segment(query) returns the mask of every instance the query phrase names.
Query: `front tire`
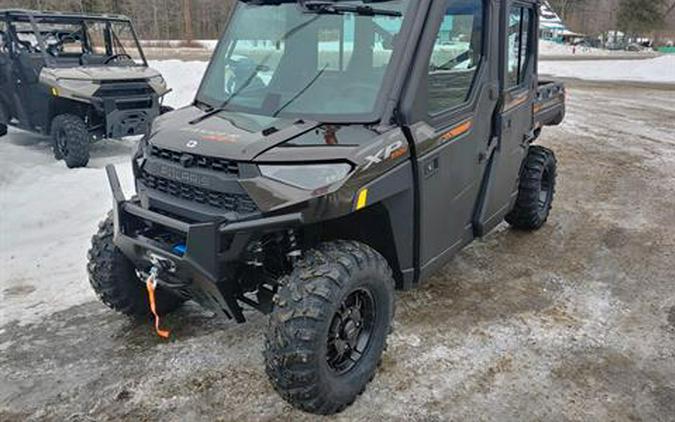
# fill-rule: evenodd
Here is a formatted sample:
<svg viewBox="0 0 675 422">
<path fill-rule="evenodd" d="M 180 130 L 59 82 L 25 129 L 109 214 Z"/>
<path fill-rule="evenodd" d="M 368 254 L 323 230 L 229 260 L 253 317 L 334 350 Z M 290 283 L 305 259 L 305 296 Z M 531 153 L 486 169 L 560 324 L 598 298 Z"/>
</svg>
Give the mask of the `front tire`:
<svg viewBox="0 0 675 422">
<path fill-rule="evenodd" d="M 515 207 L 506 217 L 506 221 L 512 226 L 517 229 L 531 231 L 540 229 L 548 219 L 554 198 L 557 173 L 557 162 L 554 152 L 549 149 L 539 146 L 531 146 L 521 172 L 518 196 Z"/>
<path fill-rule="evenodd" d="M 98 232 L 92 239 L 92 246 L 88 254 L 88 271 L 90 284 L 101 301 L 110 308 L 125 315 L 138 318 L 151 316 L 148 297 L 145 285 L 138 277 L 132 264 L 113 243 L 114 228 L 112 216 L 109 215 L 107 219 L 100 223 Z M 156 292 L 157 311 L 160 316 L 165 315 L 175 310 L 183 303 L 182 299 L 164 290 L 159 286 Z"/>
<path fill-rule="evenodd" d="M 89 151 L 92 138 L 84 121 L 78 116 L 68 114 L 64 114 L 55 117 L 52 122 L 51 129 L 53 144 L 54 155 L 57 160 L 63 159 L 69 168 L 86 167 L 90 159 Z"/>
<path fill-rule="evenodd" d="M 324 415 L 339 413 L 354 402 L 374 376 L 386 345 L 386 338 L 390 331 L 394 313 L 394 282 L 391 269 L 386 261 L 378 252 L 361 243 L 340 241 L 323 244 L 318 249 L 308 252 L 289 277 L 284 278 L 281 282 L 266 336 L 265 357 L 266 371 L 275 389 L 288 403 L 304 411 Z"/>
</svg>

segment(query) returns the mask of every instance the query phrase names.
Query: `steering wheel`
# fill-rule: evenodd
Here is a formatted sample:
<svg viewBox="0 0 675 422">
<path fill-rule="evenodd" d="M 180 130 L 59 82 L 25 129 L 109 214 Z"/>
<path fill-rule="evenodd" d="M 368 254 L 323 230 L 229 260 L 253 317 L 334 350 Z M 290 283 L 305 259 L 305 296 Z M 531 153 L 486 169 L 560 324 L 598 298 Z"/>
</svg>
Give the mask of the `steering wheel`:
<svg viewBox="0 0 675 422">
<path fill-rule="evenodd" d="M 129 61 L 133 61 L 133 59 L 130 55 L 125 53 L 120 53 L 122 54 L 116 54 L 108 58 L 104 61 L 104 64 L 108 64 L 113 61 L 117 61 L 121 58 L 125 58 L 129 60 Z"/>
</svg>

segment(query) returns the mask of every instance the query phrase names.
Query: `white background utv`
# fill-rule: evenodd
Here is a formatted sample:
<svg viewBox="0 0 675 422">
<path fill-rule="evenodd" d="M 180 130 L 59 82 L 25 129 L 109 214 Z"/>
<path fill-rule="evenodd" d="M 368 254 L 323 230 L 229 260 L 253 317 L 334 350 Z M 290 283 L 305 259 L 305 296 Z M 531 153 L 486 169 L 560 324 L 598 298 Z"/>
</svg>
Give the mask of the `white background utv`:
<svg viewBox="0 0 675 422">
<path fill-rule="evenodd" d="M 87 166 L 90 144 L 95 140 L 144 134 L 150 122 L 167 109 L 160 106 L 161 98 L 169 92 L 161 75 L 149 67 L 139 44 L 130 20 L 124 16 L 71 14 L 17 10 L 0 10 L 0 136 L 5 136 L 7 125 L 53 137 L 55 158 L 64 159 L 69 168 Z"/>
</svg>

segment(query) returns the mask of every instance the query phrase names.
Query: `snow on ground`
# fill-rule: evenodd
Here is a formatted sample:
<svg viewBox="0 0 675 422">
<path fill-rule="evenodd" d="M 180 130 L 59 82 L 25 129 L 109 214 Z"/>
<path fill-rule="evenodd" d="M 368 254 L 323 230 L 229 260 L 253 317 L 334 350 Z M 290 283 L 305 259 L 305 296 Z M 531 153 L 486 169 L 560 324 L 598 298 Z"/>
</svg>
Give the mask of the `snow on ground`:
<svg viewBox="0 0 675 422">
<path fill-rule="evenodd" d="M 675 55 L 668 55 L 650 59 L 636 60 L 577 61 L 543 61 L 538 64 L 540 73 L 553 76 L 598 81 L 627 81 L 669 83 L 675 83 Z"/>
<path fill-rule="evenodd" d="M 86 270 L 86 257 L 90 237 L 95 233 L 98 223 L 111 207 L 111 197 L 104 170 L 105 164 L 116 164 L 127 193 L 134 192 L 129 158 L 137 146 L 135 140 L 105 141 L 95 144 L 92 149 L 92 159 L 87 169 L 68 170 L 64 163 L 54 161 L 49 139 L 24 132 L 11 130 L 9 135 L 0 141 L 0 156 L 3 170 L 0 174 L 0 297 L 3 304 L 0 308 L 0 327 L 12 318 L 27 323 L 42 315 L 54 312 L 94 299 L 93 294 L 87 283 Z M 160 71 L 174 90 L 166 99 L 166 104 L 177 107 L 189 104 L 193 99 L 207 63 L 171 60 L 153 62 L 149 64 Z M 39 286 L 41 300 L 35 301 L 34 296 L 22 290 L 32 283 Z M 10 301 L 18 305 L 10 315 L 2 311 Z"/>
<path fill-rule="evenodd" d="M 202 76 L 205 72 L 208 63 L 200 61 L 162 60 L 164 61 L 150 61 L 149 65 L 160 72 L 166 80 L 169 87 L 174 90 L 165 98 L 165 104 L 175 107 L 180 107 L 191 103 L 199 86 Z"/>
<path fill-rule="evenodd" d="M 562 44 L 550 41 L 541 40 L 539 43 L 539 53 L 543 56 L 556 56 L 579 55 L 607 56 L 612 54 L 612 51 L 604 49 L 585 47 L 574 47 L 570 45 Z M 619 53 L 626 53 L 622 51 Z"/>
<path fill-rule="evenodd" d="M 637 57 L 644 56 L 648 56 L 654 54 L 654 51 L 646 49 L 644 51 L 634 52 L 622 50 L 610 50 L 606 49 L 577 46 L 573 46 L 568 44 L 563 44 L 551 41 L 543 40 L 539 40 L 539 54 L 544 57 L 551 56 L 578 56 L 601 57 L 611 58 L 613 56 L 618 56 L 622 57 L 629 56 L 633 56 Z"/>
<path fill-rule="evenodd" d="M 106 141 L 95 145 L 92 151 L 93 158 L 88 168 L 69 170 L 62 161 L 57 163 L 53 157 L 49 140 L 32 134 L 12 130 L 0 143 L 3 170 L 0 174 L 0 295 L 3 304 L 0 308 L 0 326 L 14 319 L 28 323 L 39 317 L 94 299 L 86 277 L 86 254 L 91 236 L 95 233 L 97 225 L 111 207 L 111 198 L 103 167 L 109 163 L 117 164 L 123 184 L 127 192 L 131 191 L 132 181 L 129 157 L 135 145 L 134 141 Z M 40 294 L 30 295 L 36 288 Z M 11 315 L 3 310 L 12 309 Z"/>
<path fill-rule="evenodd" d="M 611 56 L 615 55 L 619 56 L 636 55 L 636 56 L 653 53 L 652 51 L 636 52 L 630 52 L 619 50 L 614 51 L 600 48 L 582 47 L 576 47 L 569 45 L 546 40 L 540 40 L 539 47 L 540 56 Z M 214 51 L 219 40 L 195 40 L 191 46 L 186 46 L 186 42 L 182 40 L 144 40 L 140 43 L 146 48 L 187 49 L 204 49 L 210 51 Z"/>
</svg>

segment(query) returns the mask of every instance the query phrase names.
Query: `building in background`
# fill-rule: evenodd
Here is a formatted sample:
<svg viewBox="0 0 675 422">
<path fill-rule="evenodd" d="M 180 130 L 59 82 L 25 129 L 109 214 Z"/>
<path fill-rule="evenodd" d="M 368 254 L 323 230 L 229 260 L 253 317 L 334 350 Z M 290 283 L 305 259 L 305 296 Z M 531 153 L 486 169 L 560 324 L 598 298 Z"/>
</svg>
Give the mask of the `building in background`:
<svg viewBox="0 0 675 422">
<path fill-rule="evenodd" d="M 544 2 L 541 6 L 540 31 L 540 38 L 546 40 L 560 42 L 563 40 L 563 35 L 568 29 L 558 14 L 553 11 L 548 2 Z"/>
<path fill-rule="evenodd" d="M 562 43 L 573 43 L 577 40 L 584 38 L 584 35 L 571 31 L 557 13 L 552 9 L 547 0 L 541 4 L 540 31 L 540 39 Z"/>
</svg>

